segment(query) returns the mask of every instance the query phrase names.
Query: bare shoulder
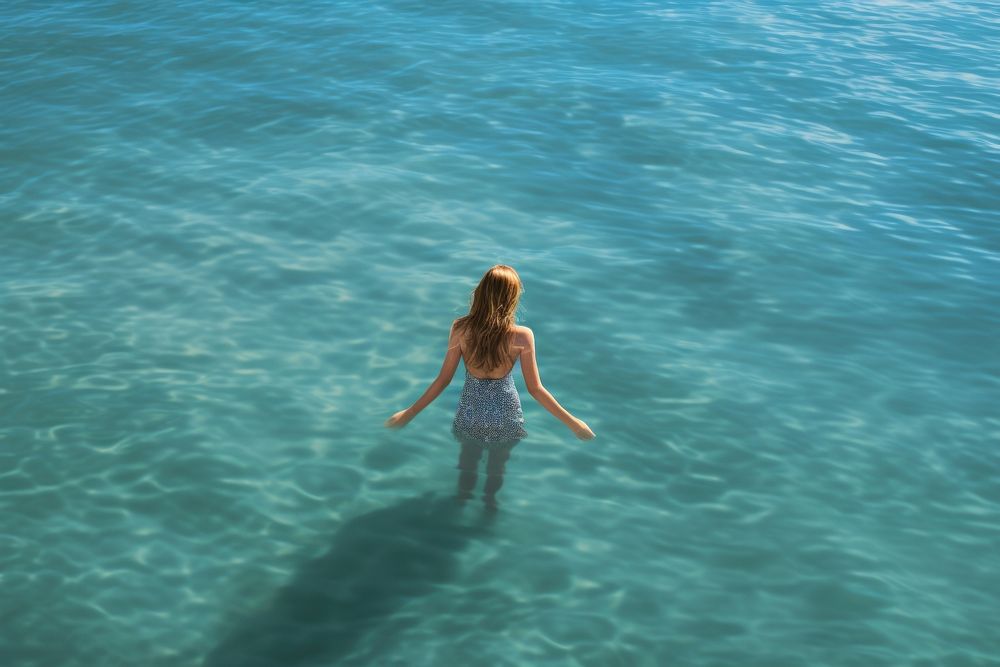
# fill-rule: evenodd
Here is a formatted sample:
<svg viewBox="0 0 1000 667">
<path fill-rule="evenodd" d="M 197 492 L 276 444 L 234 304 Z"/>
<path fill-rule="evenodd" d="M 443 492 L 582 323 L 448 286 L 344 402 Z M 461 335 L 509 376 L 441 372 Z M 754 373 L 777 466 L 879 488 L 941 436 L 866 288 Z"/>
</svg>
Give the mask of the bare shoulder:
<svg viewBox="0 0 1000 667">
<path fill-rule="evenodd" d="M 513 344 L 518 347 L 527 348 L 532 347 L 534 342 L 533 330 L 526 326 L 520 325 L 515 325 L 514 330 Z"/>
</svg>

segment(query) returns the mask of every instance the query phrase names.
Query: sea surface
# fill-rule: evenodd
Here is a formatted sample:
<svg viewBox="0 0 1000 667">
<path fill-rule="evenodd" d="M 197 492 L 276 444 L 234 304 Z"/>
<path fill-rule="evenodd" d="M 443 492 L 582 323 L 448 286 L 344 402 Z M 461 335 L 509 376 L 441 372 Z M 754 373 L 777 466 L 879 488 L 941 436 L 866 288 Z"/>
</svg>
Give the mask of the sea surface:
<svg viewBox="0 0 1000 667">
<path fill-rule="evenodd" d="M 986 1 L 695 2 L 434 0 L 293 2 L 6 1 L 0 7 L 0 654 L 2 667 L 515 666 L 963 667 L 1000 666 L 1000 71 L 1000 6 Z M 534 330 L 542 384 L 598 436 L 584 443 L 529 396 L 515 367 L 529 435 L 512 451 L 497 513 L 453 502 L 458 447 L 450 432 L 465 367 L 437 399 L 400 431 L 382 423 L 418 399 L 441 369 L 450 321 L 466 312 L 477 280 L 496 262 L 516 267 L 525 289 L 516 320 Z"/>
</svg>

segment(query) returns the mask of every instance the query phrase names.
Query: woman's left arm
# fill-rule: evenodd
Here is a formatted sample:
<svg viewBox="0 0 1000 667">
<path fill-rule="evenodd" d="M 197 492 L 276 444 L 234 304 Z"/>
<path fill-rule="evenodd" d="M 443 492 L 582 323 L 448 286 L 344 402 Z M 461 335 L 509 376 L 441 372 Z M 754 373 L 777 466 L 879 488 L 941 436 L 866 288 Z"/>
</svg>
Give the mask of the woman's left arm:
<svg viewBox="0 0 1000 667">
<path fill-rule="evenodd" d="M 438 375 L 425 391 L 421 397 L 408 408 L 392 415 L 384 424 L 387 428 L 400 428 L 404 426 L 436 398 L 450 383 L 457 368 L 458 362 L 462 355 L 458 336 L 453 322 L 449 333 L 448 346 L 441 368 Z"/>
</svg>

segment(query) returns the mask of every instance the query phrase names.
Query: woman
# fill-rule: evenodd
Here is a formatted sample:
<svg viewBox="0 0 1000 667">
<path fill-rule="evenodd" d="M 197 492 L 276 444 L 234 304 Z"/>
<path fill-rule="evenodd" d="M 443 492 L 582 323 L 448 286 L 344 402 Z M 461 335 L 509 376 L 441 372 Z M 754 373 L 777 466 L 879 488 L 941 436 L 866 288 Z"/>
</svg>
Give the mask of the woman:
<svg viewBox="0 0 1000 667">
<path fill-rule="evenodd" d="M 542 385 L 536 363 L 534 337 L 531 328 L 515 325 L 515 311 L 524 290 L 518 274 L 512 267 L 498 263 L 485 273 L 472 295 L 469 313 L 452 322 L 447 352 L 437 378 L 413 405 L 392 415 L 384 424 L 390 428 L 402 428 L 438 396 L 450 383 L 461 357 L 465 362 L 465 381 L 452 426 L 453 437 L 462 445 L 459 460 L 458 500 L 470 499 L 476 484 L 478 464 L 484 451 L 488 451 L 487 476 L 483 497 L 487 508 L 497 509 L 495 495 L 502 485 L 506 462 L 513 447 L 527 435 L 519 397 L 512 376 L 513 367 L 520 358 L 522 374 L 529 394 L 574 432 L 580 440 L 589 440 L 595 437 L 588 425 L 565 410 Z"/>
</svg>

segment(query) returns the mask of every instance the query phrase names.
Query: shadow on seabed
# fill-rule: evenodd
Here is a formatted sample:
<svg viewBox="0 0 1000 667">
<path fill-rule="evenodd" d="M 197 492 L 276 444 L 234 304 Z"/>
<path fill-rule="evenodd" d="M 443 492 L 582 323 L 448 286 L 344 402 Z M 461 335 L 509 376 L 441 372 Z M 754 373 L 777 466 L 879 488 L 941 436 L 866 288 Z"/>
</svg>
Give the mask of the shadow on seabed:
<svg viewBox="0 0 1000 667">
<path fill-rule="evenodd" d="M 236 626 L 206 657 L 201 667 L 235 667 L 292 666 L 324 661 L 327 665 L 351 653 L 356 643 L 409 599 L 426 594 L 454 577 L 459 561 L 457 554 L 474 538 L 490 533 L 489 519 L 471 527 L 461 520 L 462 511 L 453 498 L 427 493 L 349 520 L 339 529 L 327 554 L 304 564 L 290 582 L 278 591 L 266 607 L 237 622 Z"/>
</svg>

